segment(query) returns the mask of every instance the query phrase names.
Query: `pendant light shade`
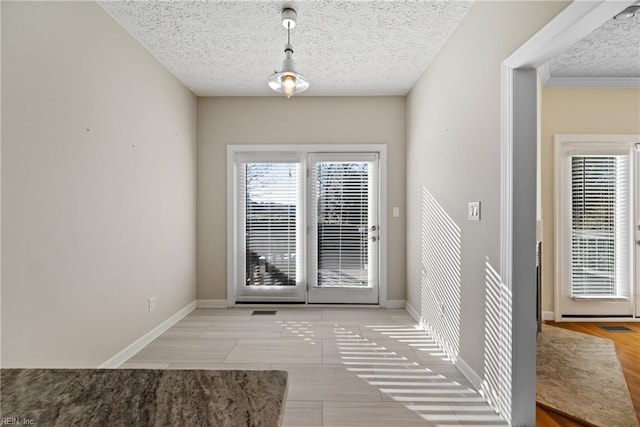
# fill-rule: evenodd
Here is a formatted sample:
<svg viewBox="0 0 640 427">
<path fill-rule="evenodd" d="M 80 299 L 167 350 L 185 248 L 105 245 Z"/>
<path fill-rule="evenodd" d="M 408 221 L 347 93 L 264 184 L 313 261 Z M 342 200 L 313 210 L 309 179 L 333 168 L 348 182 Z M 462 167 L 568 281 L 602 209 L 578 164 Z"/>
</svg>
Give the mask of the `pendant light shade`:
<svg viewBox="0 0 640 427">
<path fill-rule="evenodd" d="M 290 8 L 285 8 L 282 12 L 282 23 L 287 29 L 288 39 L 284 50 L 285 54 L 285 58 L 283 62 L 281 71 L 276 71 L 268 78 L 268 85 L 275 91 L 283 94 L 288 98 L 298 93 L 304 92 L 309 86 L 309 81 L 305 76 L 295 71 L 295 64 L 293 58 L 293 47 L 290 41 L 290 31 L 296 24 L 296 11 Z"/>
</svg>

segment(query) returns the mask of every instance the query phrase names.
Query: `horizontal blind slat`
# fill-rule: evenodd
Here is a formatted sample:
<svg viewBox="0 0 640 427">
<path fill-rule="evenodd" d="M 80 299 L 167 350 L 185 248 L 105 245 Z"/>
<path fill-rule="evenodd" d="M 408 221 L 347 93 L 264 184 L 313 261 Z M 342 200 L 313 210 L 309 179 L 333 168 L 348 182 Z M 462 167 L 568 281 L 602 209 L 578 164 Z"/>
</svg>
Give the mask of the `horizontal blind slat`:
<svg viewBox="0 0 640 427">
<path fill-rule="evenodd" d="M 295 286 L 297 278 L 297 247 L 298 183 L 300 171 L 299 163 L 272 162 L 264 163 L 242 163 L 244 169 L 245 223 L 246 273 L 245 278 L 247 286 Z"/>
<path fill-rule="evenodd" d="M 317 216 L 317 282 L 319 286 L 368 286 L 368 244 L 369 170 L 371 162 L 345 161 L 320 161 L 313 164 L 311 180 L 315 197 L 312 208 Z"/>
<path fill-rule="evenodd" d="M 571 190 L 570 202 L 571 210 L 570 216 L 572 229 L 570 234 L 572 255 L 570 268 L 571 292 L 574 297 L 603 296 L 617 296 L 620 290 L 618 285 L 616 252 L 620 244 L 619 237 L 619 211 L 622 204 L 620 183 L 626 172 L 620 156 L 571 156 L 570 178 L 569 182 Z"/>
</svg>

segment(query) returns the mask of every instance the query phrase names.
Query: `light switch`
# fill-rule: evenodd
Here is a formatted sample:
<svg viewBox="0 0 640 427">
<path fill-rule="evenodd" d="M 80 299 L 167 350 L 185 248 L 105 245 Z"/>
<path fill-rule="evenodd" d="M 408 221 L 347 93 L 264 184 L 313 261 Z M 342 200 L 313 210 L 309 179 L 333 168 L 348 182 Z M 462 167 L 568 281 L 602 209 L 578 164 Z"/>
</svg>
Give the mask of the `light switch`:
<svg viewBox="0 0 640 427">
<path fill-rule="evenodd" d="M 473 202 L 469 202 L 468 205 L 468 220 L 471 221 L 480 221 L 480 203 L 479 201 L 475 201 Z"/>
<path fill-rule="evenodd" d="M 392 216 L 394 217 L 398 217 L 400 216 L 400 212 L 399 207 L 393 207 L 392 210 Z"/>
</svg>

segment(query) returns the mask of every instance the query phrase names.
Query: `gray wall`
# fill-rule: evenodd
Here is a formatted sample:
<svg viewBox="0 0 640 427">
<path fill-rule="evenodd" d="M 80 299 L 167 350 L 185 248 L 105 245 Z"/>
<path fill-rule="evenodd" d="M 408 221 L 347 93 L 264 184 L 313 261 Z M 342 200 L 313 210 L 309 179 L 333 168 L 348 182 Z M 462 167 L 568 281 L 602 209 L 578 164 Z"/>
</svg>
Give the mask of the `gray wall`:
<svg viewBox="0 0 640 427">
<path fill-rule="evenodd" d="M 94 2 L 2 2 L 2 367 L 96 367 L 195 299 L 195 140 L 196 98 Z M 157 297 L 157 311 L 147 312 L 149 296 Z"/>
<path fill-rule="evenodd" d="M 227 229 L 226 206 L 226 145 L 234 144 L 387 144 L 388 162 L 388 299 L 405 299 L 405 110 L 405 97 L 302 97 L 288 99 L 281 97 L 198 98 L 198 243 L 198 277 L 197 298 L 202 299 L 226 299 L 226 235 Z M 400 218 L 393 218 L 390 213 L 393 206 L 400 207 Z"/>
<path fill-rule="evenodd" d="M 510 352 L 503 350 L 511 332 L 510 292 L 500 280 L 500 199 L 501 91 L 500 86 L 501 62 L 567 5 L 563 2 L 476 2 L 409 94 L 407 104 L 407 225 L 408 303 L 430 328 L 451 356 L 476 374 L 479 380 L 492 382 L 488 364 L 497 363 L 497 372 L 510 372 Z M 467 221 L 468 201 L 481 201 L 481 222 Z M 504 387 L 496 391 L 501 404 L 509 414 L 510 390 Z"/>
</svg>

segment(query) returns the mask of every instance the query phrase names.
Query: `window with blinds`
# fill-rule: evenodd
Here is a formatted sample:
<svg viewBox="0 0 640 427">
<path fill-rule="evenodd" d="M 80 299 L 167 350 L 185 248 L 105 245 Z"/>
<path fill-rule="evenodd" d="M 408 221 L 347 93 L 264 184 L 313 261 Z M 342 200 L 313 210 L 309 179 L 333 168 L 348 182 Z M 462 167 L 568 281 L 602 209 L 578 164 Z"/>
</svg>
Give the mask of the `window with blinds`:
<svg viewBox="0 0 640 427">
<path fill-rule="evenodd" d="M 369 243 L 371 194 L 370 185 L 372 162 L 360 161 L 318 161 L 313 164 L 311 177 L 313 200 L 317 230 L 315 246 L 317 260 L 317 286 L 332 287 L 365 287 L 369 285 Z"/>
<path fill-rule="evenodd" d="M 301 168 L 300 163 L 253 162 L 240 164 L 240 185 L 244 200 L 243 219 L 245 231 L 245 286 L 295 286 L 299 276 L 298 255 L 299 236 L 298 235 L 301 198 L 299 185 Z"/>
<path fill-rule="evenodd" d="M 627 281 L 628 257 L 628 212 L 629 206 L 628 193 L 628 156 L 574 155 L 570 157 L 570 194 L 571 198 L 570 265 L 571 296 L 575 298 L 620 297 L 628 296 L 629 288 Z"/>
</svg>

